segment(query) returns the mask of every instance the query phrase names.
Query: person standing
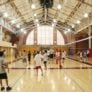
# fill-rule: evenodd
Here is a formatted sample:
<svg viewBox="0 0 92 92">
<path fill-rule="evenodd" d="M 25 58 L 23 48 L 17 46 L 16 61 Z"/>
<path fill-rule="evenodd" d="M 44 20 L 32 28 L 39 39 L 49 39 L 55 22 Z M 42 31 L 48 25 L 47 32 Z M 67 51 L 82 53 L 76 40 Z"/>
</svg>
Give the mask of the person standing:
<svg viewBox="0 0 92 92">
<path fill-rule="evenodd" d="M 50 59 L 50 50 L 47 51 L 48 59 Z"/>
<path fill-rule="evenodd" d="M 40 69 L 42 73 L 43 76 L 43 71 L 41 65 L 42 65 L 42 61 L 43 57 L 38 50 L 37 53 L 35 57 L 34 56 L 34 60 L 35 68 L 38 76 L 38 69 Z"/>
<path fill-rule="evenodd" d="M 60 51 L 56 51 L 55 56 L 56 60 L 56 64 L 60 63 L 60 62 L 61 56 L 60 58 L 61 54 L 60 56 Z"/>
<path fill-rule="evenodd" d="M 79 52 L 80 62 L 83 62 L 83 55 L 82 51 Z"/>
<path fill-rule="evenodd" d="M 66 51 L 63 51 L 62 54 L 62 63 L 64 63 L 66 56 Z"/>
<path fill-rule="evenodd" d="M 26 63 L 26 55 L 27 57 L 25 50 L 23 52 L 23 63 Z"/>
<path fill-rule="evenodd" d="M 30 66 L 31 56 L 31 52 L 29 50 L 28 55 L 28 62 Z"/>
<path fill-rule="evenodd" d="M 8 79 L 7 74 L 5 70 L 5 68 L 8 68 L 7 63 L 6 65 L 4 61 L 5 59 L 4 52 L 2 51 L 0 51 L 0 82 L 1 86 L 1 90 L 2 92 L 5 88 L 3 85 L 2 80 L 4 79 L 7 87 L 6 88 L 7 92 L 8 91 L 12 89 L 8 84 Z"/>
<path fill-rule="evenodd" d="M 34 58 L 37 52 L 35 50 L 33 53 L 33 58 Z"/>
<path fill-rule="evenodd" d="M 43 55 L 43 60 L 45 69 L 47 70 L 47 66 L 48 56 L 46 49 Z"/>
<path fill-rule="evenodd" d="M 14 52 L 15 59 L 17 59 L 18 55 L 19 54 L 17 49 L 15 49 Z"/>
<path fill-rule="evenodd" d="M 83 56 L 84 62 L 88 63 L 87 62 L 88 60 L 87 57 L 87 51 L 85 49 L 83 52 Z"/>
</svg>

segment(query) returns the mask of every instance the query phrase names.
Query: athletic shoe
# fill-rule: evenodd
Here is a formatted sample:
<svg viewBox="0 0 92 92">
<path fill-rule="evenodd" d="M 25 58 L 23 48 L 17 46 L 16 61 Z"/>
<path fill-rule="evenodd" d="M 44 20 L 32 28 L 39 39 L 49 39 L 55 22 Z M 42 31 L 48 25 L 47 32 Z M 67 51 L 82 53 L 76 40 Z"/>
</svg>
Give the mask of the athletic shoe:
<svg viewBox="0 0 92 92">
<path fill-rule="evenodd" d="M 8 86 L 6 89 L 8 91 L 12 89 L 12 88 Z"/>
<path fill-rule="evenodd" d="M 3 87 L 1 87 L 1 91 L 2 91 L 6 88 Z"/>
</svg>

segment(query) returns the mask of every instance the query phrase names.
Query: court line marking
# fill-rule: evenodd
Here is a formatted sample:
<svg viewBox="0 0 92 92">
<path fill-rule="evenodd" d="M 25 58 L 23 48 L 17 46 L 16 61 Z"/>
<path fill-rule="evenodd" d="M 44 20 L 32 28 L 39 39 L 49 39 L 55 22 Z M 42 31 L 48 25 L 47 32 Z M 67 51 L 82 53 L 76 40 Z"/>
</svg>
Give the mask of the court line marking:
<svg viewBox="0 0 92 92">
<path fill-rule="evenodd" d="M 60 69 L 92 69 L 92 67 L 63 67 Z M 18 70 L 21 69 L 19 70 L 28 69 L 26 68 L 19 68 L 15 67 L 13 68 L 9 68 L 12 69 Z M 59 69 L 61 68 L 57 68 L 51 67 L 52 68 L 48 68 L 46 69 L 51 69 L 51 70 L 55 69 Z M 28 70 L 35 69 L 33 68 L 29 68 Z"/>
<path fill-rule="evenodd" d="M 79 88 L 83 91 L 81 92 L 85 92 L 85 90 L 78 84 L 79 83 L 75 81 L 67 72 L 63 71 L 64 73 L 64 75 L 65 73 L 67 77 L 68 76 Z"/>
<path fill-rule="evenodd" d="M 11 83 L 8 84 L 11 85 L 12 88 L 16 85 L 25 74 L 26 73 L 26 69 L 21 76 L 20 76 L 15 80 Z"/>
</svg>

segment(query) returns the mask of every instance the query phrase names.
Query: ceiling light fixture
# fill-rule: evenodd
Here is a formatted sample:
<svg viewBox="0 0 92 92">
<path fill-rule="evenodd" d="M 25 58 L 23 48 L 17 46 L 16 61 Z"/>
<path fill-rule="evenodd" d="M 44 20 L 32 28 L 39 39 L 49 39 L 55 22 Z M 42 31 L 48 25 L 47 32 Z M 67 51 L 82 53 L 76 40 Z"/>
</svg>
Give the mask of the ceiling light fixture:
<svg viewBox="0 0 92 92">
<path fill-rule="evenodd" d="M 35 18 L 37 15 L 38 14 L 34 14 Z"/>
<path fill-rule="evenodd" d="M 52 23 L 52 27 L 56 26 L 54 25 L 56 24 Z"/>
<path fill-rule="evenodd" d="M 73 24 L 72 27 L 73 28 L 76 26 Z"/>
<path fill-rule="evenodd" d="M 20 25 L 18 24 L 15 26 L 18 28 L 20 28 Z"/>
<path fill-rule="evenodd" d="M 67 34 L 67 31 L 64 31 L 64 34 Z"/>
<path fill-rule="evenodd" d="M 53 3 L 55 3 L 53 1 L 55 0 L 40 0 L 40 3 L 42 7 L 51 8 L 53 7 Z"/>
<path fill-rule="evenodd" d="M 17 22 L 14 20 L 12 20 L 11 23 L 14 24 Z"/>
<path fill-rule="evenodd" d="M 38 18 L 37 20 L 36 18 L 35 22 L 39 22 Z"/>
<path fill-rule="evenodd" d="M 59 9 L 59 11 L 62 7 L 59 3 L 57 7 Z"/>
<path fill-rule="evenodd" d="M 71 29 L 68 29 L 68 32 L 71 32 Z"/>
<path fill-rule="evenodd" d="M 78 24 L 82 23 L 78 20 L 77 23 Z"/>
<path fill-rule="evenodd" d="M 5 12 L 3 15 L 3 17 L 7 18 L 8 17 L 8 13 Z"/>
<path fill-rule="evenodd" d="M 55 19 L 53 19 L 53 22 L 56 23 L 58 21 Z"/>
<path fill-rule="evenodd" d="M 22 32 L 25 30 L 22 28 L 21 31 Z"/>
<path fill-rule="evenodd" d="M 24 31 L 23 33 L 26 34 L 28 32 Z"/>
<path fill-rule="evenodd" d="M 34 4 L 32 4 L 31 7 L 33 9 L 35 9 L 36 8 Z"/>
<path fill-rule="evenodd" d="M 88 13 L 85 13 L 84 16 L 86 19 L 88 17 Z"/>
<path fill-rule="evenodd" d="M 37 28 L 38 27 L 41 25 L 37 24 Z"/>
</svg>

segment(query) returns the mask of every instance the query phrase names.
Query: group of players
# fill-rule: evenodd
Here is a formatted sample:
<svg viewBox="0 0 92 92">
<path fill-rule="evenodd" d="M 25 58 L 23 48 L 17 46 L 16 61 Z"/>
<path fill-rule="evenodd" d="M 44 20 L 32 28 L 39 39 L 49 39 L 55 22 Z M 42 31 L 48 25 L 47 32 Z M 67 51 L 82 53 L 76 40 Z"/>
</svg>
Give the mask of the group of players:
<svg viewBox="0 0 92 92">
<path fill-rule="evenodd" d="M 56 52 L 53 50 L 43 50 L 41 51 L 35 51 L 33 54 L 33 59 L 35 68 L 37 72 L 37 76 L 38 74 L 38 69 L 40 69 L 42 73 L 43 76 L 43 72 L 42 65 L 43 63 L 44 65 L 45 70 L 47 70 L 47 64 L 50 63 L 51 60 L 53 62 L 55 60 L 57 62 L 55 63 L 59 65 L 59 68 L 62 68 L 61 62 L 64 63 L 64 61 L 66 57 L 66 51 L 61 51 L 63 52 L 59 51 L 56 51 Z M 26 62 L 27 60 L 26 59 L 28 56 L 28 59 L 29 65 L 30 63 L 31 58 L 30 60 L 31 57 L 31 55 L 30 50 L 27 55 L 25 51 L 24 50 L 23 58 L 23 62 Z M 61 60 L 61 59 L 62 59 L 63 60 Z"/>
</svg>

